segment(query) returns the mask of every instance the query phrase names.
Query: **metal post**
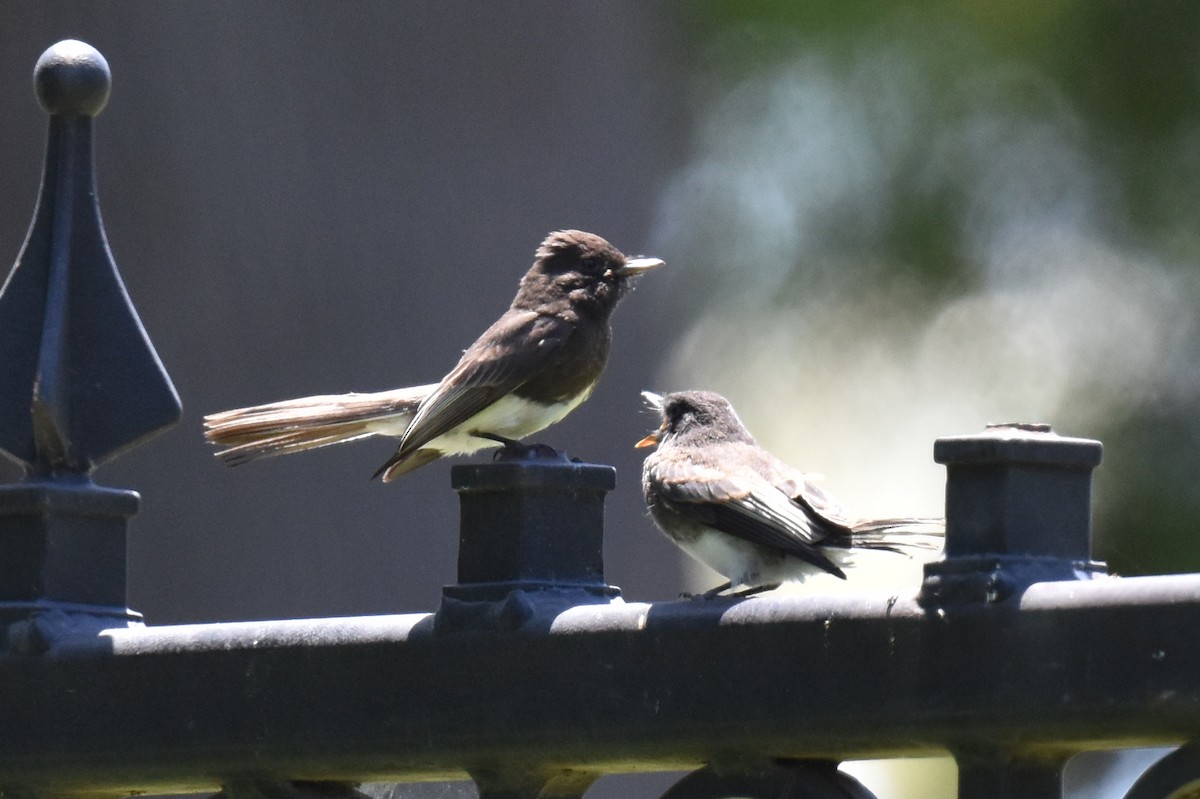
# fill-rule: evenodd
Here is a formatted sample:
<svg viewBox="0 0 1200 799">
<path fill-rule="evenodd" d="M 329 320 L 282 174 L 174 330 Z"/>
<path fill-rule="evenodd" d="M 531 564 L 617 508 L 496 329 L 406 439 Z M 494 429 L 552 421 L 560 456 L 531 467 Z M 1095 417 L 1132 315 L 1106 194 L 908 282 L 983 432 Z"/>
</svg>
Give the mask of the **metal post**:
<svg viewBox="0 0 1200 799">
<path fill-rule="evenodd" d="M 34 80 L 37 97 L 50 116 L 43 176 L 37 206 L 28 236 L 0 293 L 0 435 L 0 451 L 25 467 L 26 480 L 0 489 L 0 624 L 24 621 L 9 633 L 10 646 L 30 654 L 44 648 L 46 638 L 63 628 L 62 614 L 130 621 L 139 617 L 126 609 L 125 560 L 127 521 L 138 509 L 136 492 L 95 486 L 89 477 L 95 467 L 179 420 L 180 402 L 129 300 L 108 247 L 97 202 L 93 152 L 93 119 L 105 106 L 112 83 L 108 66 L 102 55 L 85 43 L 66 39 L 49 48 L 36 63 Z"/>
<path fill-rule="evenodd" d="M 444 588 L 442 602 L 435 616 L 435 634 L 444 636 L 488 630 L 509 632 L 547 630 L 559 612 L 574 606 L 619 600 L 620 589 L 605 583 L 603 563 L 603 504 L 605 495 L 615 487 L 615 468 L 570 461 L 557 454 L 530 459 L 454 466 L 451 485 L 459 492 L 461 506 L 458 583 Z M 468 770 L 477 785 L 481 799 L 580 799 L 600 774 L 592 771 L 546 766 L 537 749 L 529 749 L 520 758 L 472 763 Z M 573 676 L 566 672 L 541 686 L 546 690 L 569 686 Z"/>
<path fill-rule="evenodd" d="M 1101 459 L 1102 447 L 1098 441 L 1057 436 L 1048 425 L 1011 424 L 991 426 L 980 435 L 939 439 L 935 444 L 934 459 L 947 466 L 945 560 L 927 565 L 920 601 L 939 620 L 952 619 L 981 631 L 1004 629 L 1024 591 L 1037 582 L 1085 579 L 1104 574 L 1104 565 L 1090 560 L 1090 502 L 1091 472 Z M 987 746 L 957 748 L 960 799 L 1059 799 L 1062 794 L 1062 760 L 1016 749 Z M 940 674 L 940 666 L 947 661 L 949 648 L 962 646 L 962 641 L 943 641 L 939 624 L 931 629 L 922 672 L 929 681 L 943 680 L 945 693 L 953 694 L 954 676 Z M 987 670 L 994 693 L 1012 696 L 1012 703 L 1020 705 L 1022 685 L 1012 685 L 1006 670 L 1034 653 L 1012 652 L 1010 662 L 991 664 Z"/>
<path fill-rule="evenodd" d="M 991 425 L 983 434 L 937 439 L 934 450 L 934 460 L 947 466 L 945 560 L 927 565 L 921 600 L 928 605 L 976 601 L 997 602 L 1038 581 L 1087 578 L 1104 572 L 1104 565 L 1091 560 L 1090 490 L 1092 469 L 1101 461 L 1102 445 L 1098 441 L 1058 436 L 1046 424 Z"/>
<path fill-rule="evenodd" d="M 461 509 L 458 585 L 447 589 L 448 594 L 459 597 L 501 598 L 511 590 L 576 589 L 605 596 L 615 595 L 618 590 L 605 584 L 602 554 L 603 536 L 603 500 L 615 486 L 615 468 L 551 458 L 533 460 L 461 465 L 452 468 L 452 486 L 459 492 Z"/>
</svg>

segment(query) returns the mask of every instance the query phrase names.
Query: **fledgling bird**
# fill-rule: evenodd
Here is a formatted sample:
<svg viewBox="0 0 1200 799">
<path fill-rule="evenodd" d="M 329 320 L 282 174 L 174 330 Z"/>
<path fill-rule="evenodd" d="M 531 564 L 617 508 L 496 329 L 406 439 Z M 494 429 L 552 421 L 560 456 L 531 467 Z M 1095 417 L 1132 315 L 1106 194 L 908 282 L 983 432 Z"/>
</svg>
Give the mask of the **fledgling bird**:
<svg viewBox="0 0 1200 799">
<path fill-rule="evenodd" d="M 774 588 L 823 573 L 843 579 L 856 560 L 872 553 L 928 558 L 942 548 L 944 520 L 915 518 L 871 520 L 853 520 L 807 476 L 758 446 L 728 401 L 716 392 L 686 391 L 662 396 L 643 391 L 647 402 L 661 411 L 661 427 L 637 443 L 638 447 L 658 446 L 643 462 L 643 491 L 650 514 L 661 531 L 689 555 L 726 577 L 729 581 L 702 595 L 711 598 L 739 585 L 738 597 Z"/>
<path fill-rule="evenodd" d="M 509 309 L 467 349 L 455 367 L 438 383 L 375 393 L 313 396 L 227 411 L 205 417 L 205 438 L 223 450 L 216 454 L 229 465 L 381 435 L 400 438 L 397 452 L 374 473 L 388 482 L 443 456 L 466 454 L 491 446 L 521 447 L 518 440 L 558 422 L 590 395 L 606 364 L 611 342 L 610 316 L 634 277 L 664 265 L 656 258 L 628 258 L 600 236 L 576 230 L 552 232 L 536 251 L 536 260 L 522 279 Z"/>
</svg>

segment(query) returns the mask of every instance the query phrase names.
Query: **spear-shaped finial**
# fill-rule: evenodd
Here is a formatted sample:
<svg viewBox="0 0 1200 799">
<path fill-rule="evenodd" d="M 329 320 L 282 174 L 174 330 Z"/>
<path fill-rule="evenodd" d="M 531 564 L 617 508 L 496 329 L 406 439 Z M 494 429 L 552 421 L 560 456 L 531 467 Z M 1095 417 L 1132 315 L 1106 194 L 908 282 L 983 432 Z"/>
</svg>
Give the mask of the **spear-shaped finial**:
<svg viewBox="0 0 1200 799">
<path fill-rule="evenodd" d="M 177 421 L 181 412 L 179 397 L 146 335 L 125 290 L 108 247 L 97 203 L 93 153 L 93 117 L 105 107 L 111 87 L 111 72 L 102 54 L 82 41 L 66 40 L 49 47 L 37 62 L 33 79 L 38 99 L 50 116 L 43 178 L 33 222 L 14 267 L 0 291 L 0 439 L 0 450 L 23 464 L 31 477 L 86 475 L 97 465 Z"/>
<path fill-rule="evenodd" d="M 112 80 L 105 58 L 90 45 L 68 39 L 49 48 L 36 63 L 34 88 L 50 119 L 42 183 L 32 225 L 14 267 L 0 290 L 0 451 L 25 465 L 26 481 L 0 487 L 0 650 L 37 655 L 76 626 L 136 622 L 141 616 L 126 608 L 126 522 L 136 513 L 140 499 L 135 491 L 96 486 L 88 479 L 93 468 L 178 420 L 181 403 L 127 296 L 106 241 L 97 204 L 93 154 L 93 117 L 105 107 Z"/>
</svg>

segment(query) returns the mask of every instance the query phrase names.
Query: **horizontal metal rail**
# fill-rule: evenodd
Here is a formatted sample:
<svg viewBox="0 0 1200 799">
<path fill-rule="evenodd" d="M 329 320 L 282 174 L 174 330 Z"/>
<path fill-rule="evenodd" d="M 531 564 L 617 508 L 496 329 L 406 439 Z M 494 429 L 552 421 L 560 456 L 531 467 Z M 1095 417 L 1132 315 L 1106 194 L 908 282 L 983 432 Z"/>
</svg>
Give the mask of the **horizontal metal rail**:
<svg viewBox="0 0 1200 799">
<path fill-rule="evenodd" d="M 440 631 L 433 614 L 121 629 L 64 637 L 42 656 L 0 658 L 5 724 L 0 735 L 0 784 L 44 792 L 101 795 L 212 790 L 237 774 L 273 774 L 296 780 L 410 780 L 463 778 L 467 771 L 514 763 L 603 773 L 687 768 L 738 753 L 784 758 L 863 758 L 943 753 L 988 746 L 1037 757 L 1111 746 L 1178 744 L 1200 731 L 1200 646 L 1187 631 L 1200 613 L 1200 575 L 1041 583 L 998 605 L 925 610 L 915 597 L 870 593 L 829 596 L 762 596 L 739 601 L 589 604 L 562 609 L 563 595 L 514 594 L 512 602 L 532 602 L 533 613 L 516 629 Z"/>
</svg>

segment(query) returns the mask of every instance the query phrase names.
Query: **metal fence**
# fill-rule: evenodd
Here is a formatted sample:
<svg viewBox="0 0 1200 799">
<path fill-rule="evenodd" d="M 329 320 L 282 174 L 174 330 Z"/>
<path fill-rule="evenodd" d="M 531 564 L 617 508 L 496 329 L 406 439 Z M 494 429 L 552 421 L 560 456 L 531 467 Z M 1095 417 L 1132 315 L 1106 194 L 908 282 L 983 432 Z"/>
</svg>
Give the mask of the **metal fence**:
<svg viewBox="0 0 1200 799">
<path fill-rule="evenodd" d="M 94 485 L 92 469 L 178 419 L 180 403 L 126 295 L 104 239 L 94 188 L 91 120 L 105 106 L 110 76 L 101 54 L 76 41 L 48 49 L 34 71 L 37 94 L 51 118 L 43 182 L 30 234 L 0 297 L 0 448 L 26 468 L 23 482 L 0 487 L 0 719 L 0 793 L 12 796 L 214 792 L 234 797 L 354 796 L 356 782 L 473 778 L 483 797 L 577 797 L 605 773 L 698 769 L 669 790 L 666 797 L 869 797 L 867 790 L 835 768 L 840 760 L 952 753 L 960 769 L 960 797 L 1060 797 L 1066 759 L 1088 749 L 1185 744 L 1141 776 L 1127 799 L 1200 796 L 1200 701 L 1200 644 L 1187 632 L 1200 617 L 1200 575 L 1114 579 L 1090 558 L 1090 483 L 1101 445 L 1032 426 L 1007 426 L 935 443 L 935 458 L 947 467 L 947 546 L 918 589 L 658 603 L 625 602 L 605 581 L 602 562 L 603 500 L 615 481 L 611 467 L 558 461 L 457 466 L 451 474 L 462 505 L 458 583 L 445 589 L 436 612 L 386 616 L 148 627 L 125 604 L 126 521 L 137 511 L 138 494 Z"/>
</svg>

